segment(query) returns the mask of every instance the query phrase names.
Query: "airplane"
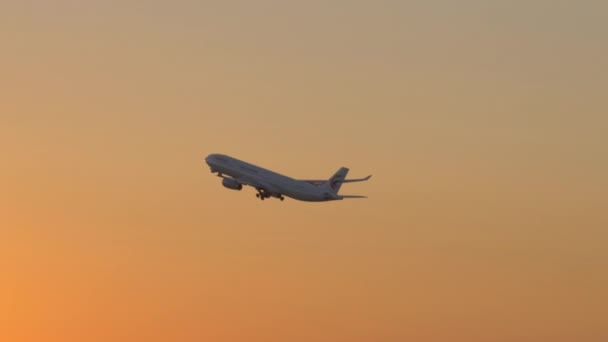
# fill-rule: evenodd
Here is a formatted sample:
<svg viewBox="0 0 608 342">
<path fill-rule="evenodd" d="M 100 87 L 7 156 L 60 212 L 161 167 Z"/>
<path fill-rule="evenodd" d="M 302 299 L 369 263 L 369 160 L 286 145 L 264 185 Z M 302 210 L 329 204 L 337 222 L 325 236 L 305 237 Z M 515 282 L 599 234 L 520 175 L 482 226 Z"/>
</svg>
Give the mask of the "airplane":
<svg viewBox="0 0 608 342">
<path fill-rule="evenodd" d="M 218 177 L 222 178 L 222 185 L 226 188 L 239 191 L 245 186 L 251 186 L 257 190 L 256 197 L 262 200 L 272 197 L 284 200 L 286 196 L 300 201 L 317 202 L 340 200 L 351 198 L 367 198 L 366 196 L 350 195 L 338 195 L 342 183 L 368 181 L 372 175 L 359 179 L 345 179 L 349 169 L 342 166 L 329 180 L 297 180 L 263 168 L 223 154 L 210 154 L 204 159 L 210 168 L 212 173 L 217 173 Z"/>
</svg>

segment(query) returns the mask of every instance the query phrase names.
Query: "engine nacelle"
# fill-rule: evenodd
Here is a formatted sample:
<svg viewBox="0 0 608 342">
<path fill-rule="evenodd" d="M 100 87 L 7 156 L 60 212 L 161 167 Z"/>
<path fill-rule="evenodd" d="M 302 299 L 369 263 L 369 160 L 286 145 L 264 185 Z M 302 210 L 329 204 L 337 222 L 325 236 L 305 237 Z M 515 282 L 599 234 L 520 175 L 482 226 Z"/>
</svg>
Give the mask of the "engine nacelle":
<svg viewBox="0 0 608 342">
<path fill-rule="evenodd" d="M 225 187 L 229 189 L 236 190 L 241 190 L 243 186 L 243 185 L 233 180 L 228 178 L 224 178 L 222 181 L 222 185 Z"/>
</svg>

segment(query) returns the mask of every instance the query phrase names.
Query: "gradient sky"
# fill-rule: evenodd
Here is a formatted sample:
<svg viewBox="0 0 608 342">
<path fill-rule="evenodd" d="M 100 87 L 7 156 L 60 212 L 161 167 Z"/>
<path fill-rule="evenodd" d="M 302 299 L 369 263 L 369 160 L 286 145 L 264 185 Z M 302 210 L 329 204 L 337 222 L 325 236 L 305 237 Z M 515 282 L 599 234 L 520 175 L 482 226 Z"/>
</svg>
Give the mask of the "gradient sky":
<svg viewBox="0 0 608 342">
<path fill-rule="evenodd" d="M 0 8 L 0 340 L 14 342 L 46 341 L 265 341 L 572 342 L 608 341 L 608 4 L 604 1 L 305 1 L 35 1 L 4 1 Z M 327 178 L 341 166 L 349 166 L 353 177 L 375 174 L 370 182 L 343 186 L 342 193 L 369 195 L 370 199 L 320 203 L 257 201 L 251 188 L 240 192 L 225 190 L 202 162 L 205 154 L 220 152 L 299 178 Z"/>
</svg>

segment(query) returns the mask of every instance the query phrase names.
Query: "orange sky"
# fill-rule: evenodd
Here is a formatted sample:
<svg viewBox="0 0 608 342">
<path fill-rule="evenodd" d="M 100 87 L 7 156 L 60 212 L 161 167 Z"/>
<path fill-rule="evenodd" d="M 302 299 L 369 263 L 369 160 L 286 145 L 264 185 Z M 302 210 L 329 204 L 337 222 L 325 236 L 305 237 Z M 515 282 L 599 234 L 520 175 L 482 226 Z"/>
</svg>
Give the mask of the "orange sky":
<svg viewBox="0 0 608 342">
<path fill-rule="evenodd" d="M 591 1 L 366 1 L 310 1 L 299 4 L 271 0 L 212 3 L 207 1 L 8 1 L 0 6 L 0 341 L 253 341 L 505 341 L 608 341 L 608 199 L 608 114 L 607 4 Z M 224 153 L 299 178 L 327 178 L 341 166 L 349 166 L 353 177 L 375 174 L 370 182 L 343 186 L 343 194 L 367 194 L 370 199 L 321 203 L 257 201 L 251 188 L 238 192 L 225 190 L 202 161 L 208 153 Z"/>
</svg>

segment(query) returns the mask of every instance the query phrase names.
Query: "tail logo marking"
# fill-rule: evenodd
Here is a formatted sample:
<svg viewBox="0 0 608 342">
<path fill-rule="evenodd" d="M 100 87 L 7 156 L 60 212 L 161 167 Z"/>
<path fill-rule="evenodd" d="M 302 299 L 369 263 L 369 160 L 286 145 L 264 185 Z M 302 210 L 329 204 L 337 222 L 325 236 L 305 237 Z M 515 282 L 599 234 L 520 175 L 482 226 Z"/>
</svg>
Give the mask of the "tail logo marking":
<svg viewBox="0 0 608 342">
<path fill-rule="evenodd" d="M 333 180 L 331 183 L 331 188 L 335 190 L 337 188 L 337 184 L 340 182 L 336 180 Z"/>
</svg>

